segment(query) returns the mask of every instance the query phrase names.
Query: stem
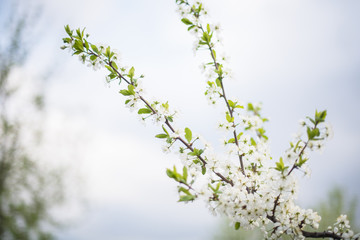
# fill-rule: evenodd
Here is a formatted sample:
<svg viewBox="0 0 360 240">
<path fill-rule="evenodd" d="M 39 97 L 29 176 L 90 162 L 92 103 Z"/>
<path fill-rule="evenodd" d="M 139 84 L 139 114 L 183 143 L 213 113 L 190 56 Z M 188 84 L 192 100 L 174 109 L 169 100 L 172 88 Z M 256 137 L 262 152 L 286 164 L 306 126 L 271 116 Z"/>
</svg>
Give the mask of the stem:
<svg viewBox="0 0 360 240">
<path fill-rule="evenodd" d="M 329 237 L 327 238 L 338 239 L 346 239 L 342 237 L 341 236 L 336 234 L 332 232 L 325 232 L 327 231 L 321 232 L 310 232 L 302 230 L 303 235 L 304 237 L 317 238 L 325 238 Z"/>
<path fill-rule="evenodd" d="M 224 100 L 231 117 L 233 117 L 233 110 L 230 106 L 227 99 L 226 95 L 225 90 L 222 79 L 224 79 L 219 74 L 219 78 L 221 85 L 222 92 L 221 96 Z M 213 52 L 213 49 L 210 43 L 207 43 L 208 48 L 211 54 L 212 59 L 215 66 L 216 70 L 219 70 L 219 65 L 217 61 Z M 238 153 L 241 171 L 244 176 L 246 176 L 242 157 L 243 156 Z M 237 137 L 237 133 L 235 127 L 235 123 L 233 123 L 234 129 L 233 133 L 235 141 L 235 143 L 239 148 L 239 145 Z M 200 28 L 202 32 L 204 32 L 204 28 L 203 30 L 202 26 L 198 26 L 199 30 Z"/>
<path fill-rule="evenodd" d="M 309 140 L 305 143 L 305 144 L 301 151 L 300 152 L 297 159 L 295 161 L 291 169 L 287 175 L 288 177 L 294 169 L 298 167 L 297 166 L 296 164 L 298 160 L 303 153 L 308 144 Z"/>
<path fill-rule="evenodd" d="M 276 218 L 275 217 L 275 215 L 276 209 L 278 205 L 279 200 L 281 195 L 281 192 L 276 198 L 274 203 L 274 207 L 272 211 L 272 217 Z"/>
<path fill-rule="evenodd" d="M 185 182 L 181 181 L 178 183 L 180 183 L 184 185 L 190 189 L 194 191 L 195 191 L 196 194 L 196 191 L 191 187 L 192 186 L 188 184 Z"/>
<path fill-rule="evenodd" d="M 310 140 L 309 138 L 300 152 L 297 159 L 295 161 L 291 169 L 287 175 L 288 177 L 294 169 L 298 167 L 297 166 L 296 164 L 299 159 L 303 153 L 307 146 Z M 315 129 L 317 127 L 318 123 L 315 123 L 314 127 L 311 129 Z"/>
<path fill-rule="evenodd" d="M 132 84 L 120 73 L 111 65 L 111 62 L 104 62 L 107 64 L 118 74 L 119 78 L 123 79 L 127 84 Z M 146 99 L 144 99 L 140 94 L 139 96 L 140 100 L 151 110 L 153 114 L 156 114 L 156 110 L 148 103 Z M 232 186 L 234 186 L 233 182 L 222 175 L 220 173 L 213 171 L 216 175 L 220 177 L 223 181 L 231 185 Z M 193 152 L 194 150 L 195 149 L 182 138 L 181 137 L 177 137 L 177 139 L 181 141 L 189 150 Z M 169 128 L 172 132 L 176 132 L 175 131 L 173 127 L 170 122 L 166 119 L 165 123 Z M 204 166 L 207 164 L 204 158 L 200 155 L 196 157 L 202 162 L 203 166 Z M 95 55 L 97 54 L 93 53 L 91 54 L 95 54 Z"/>
<path fill-rule="evenodd" d="M 321 232 L 311 232 L 303 230 L 301 230 L 302 233 L 304 237 L 315 238 L 327 238 L 338 239 L 340 240 L 345 239 L 345 238 L 332 232 L 325 232 L 327 231 Z M 274 223 L 278 222 L 278 221 L 273 214 L 273 216 L 267 215 L 267 218 Z M 357 239 L 359 239 L 358 237 Z"/>
</svg>

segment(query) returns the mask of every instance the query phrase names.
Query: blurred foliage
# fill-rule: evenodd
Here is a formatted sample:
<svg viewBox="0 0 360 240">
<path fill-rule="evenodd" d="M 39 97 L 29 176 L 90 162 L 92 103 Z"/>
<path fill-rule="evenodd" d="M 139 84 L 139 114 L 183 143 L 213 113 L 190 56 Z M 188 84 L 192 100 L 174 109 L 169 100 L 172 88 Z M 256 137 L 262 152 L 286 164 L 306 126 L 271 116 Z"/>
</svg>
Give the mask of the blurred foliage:
<svg viewBox="0 0 360 240">
<path fill-rule="evenodd" d="M 338 217 L 342 214 L 346 214 L 350 220 L 350 224 L 355 233 L 359 232 L 360 228 L 358 220 L 356 219 L 356 215 L 358 199 L 355 197 L 350 198 L 341 187 L 334 187 L 328 194 L 327 199 L 320 202 L 312 208 L 319 213 L 322 218 L 320 224 L 318 231 L 325 231 L 327 227 L 333 225 Z M 224 220 L 218 230 L 214 235 L 213 240 L 238 240 L 242 239 L 251 240 L 259 240 L 263 239 L 263 235 L 261 231 L 257 229 L 255 230 L 242 230 L 244 229 L 235 230 L 233 225 L 228 221 Z M 283 237 L 284 240 L 290 239 L 291 238 Z M 305 229 L 310 231 L 313 229 Z M 313 238 L 307 238 L 310 239 L 315 239 Z"/>
<path fill-rule="evenodd" d="M 320 231 L 325 231 L 329 225 L 333 225 L 338 217 L 342 214 L 346 214 L 350 222 L 351 228 L 357 234 L 360 230 L 358 219 L 356 217 L 358 199 L 355 197 L 350 198 L 345 192 L 343 188 L 336 187 L 328 193 L 327 200 L 325 200 L 316 205 L 314 208 L 320 215 L 322 217 L 319 228 Z"/>
<path fill-rule="evenodd" d="M 25 123 L 31 116 L 25 115 L 23 109 L 14 109 L 14 103 L 24 96 L 19 95 L 23 81 L 15 82 L 12 74 L 24 65 L 26 58 L 31 50 L 29 42 L 31 34 L 29 34 L 34 26 L 35 19 L 31 13 L 35 14 L 31 9 L 17 5 L 24 2 L 9 0 L 0 0 L 0 27 L 1 31 L 0 40 L 0 240 L 25 239 L 53 239 L 52 235 L 48 230 L 58 225 L 51 217 L 50 211 L 54 205 L 63 201 L 63 192 L 61 184 L 61 171 L 54 169 L 48 169 L 31 154 L 36 141 L 35 131 Z M 26 114 L 42 114 L 39 110 L 43 105 L 42 93 L 35 92 L 30 94 L 32 99 L 22 99 L 25 103 Z M 24 141 L 26 136 L 28 140 Z"/>
</svg>

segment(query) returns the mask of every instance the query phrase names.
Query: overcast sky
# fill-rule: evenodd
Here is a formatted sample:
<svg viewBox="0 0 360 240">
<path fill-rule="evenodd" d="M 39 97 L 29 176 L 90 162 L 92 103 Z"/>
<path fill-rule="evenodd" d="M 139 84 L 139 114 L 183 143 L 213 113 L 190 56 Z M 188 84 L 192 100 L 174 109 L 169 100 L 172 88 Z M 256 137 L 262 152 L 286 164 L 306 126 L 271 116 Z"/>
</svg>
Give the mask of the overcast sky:
<svg viewBox="0 0 360 240">
<path fill-rule="evenodd" d="M 124 99 L 119 93 L 116 84 L 109 88 L 105 83 L 105 71 L 94 71 L 83 65 L 66 51 L 60 51 L 61 38 L 66 36 L 62 26 L 69 24 L 72 28 L 86 27 L 92 42 L 108 44 L 120 51 L 121 63 L 125 66 L 134 66 L 137 73 L 145 75 L 144 83 L 148 96 L 166 100 L 182 112 L 177 126 L 188 127 L 209 139 L 215 145 L 220 144 L 216 124 L 220 119 L 221 105 L 215 108 L 208 105 L 204 96 L 205 82 L 199 68 L 204 59 L 200 53 L 195 58 L 192 49 L 194 39 L 187 31 L 176 13 L 175 1 L 161 0 L 117 0 L 60 0 L 44 1 L 40 20 L 41 34 L 32 52 L 27 69 L 35 73 L 50 71 L 50 77 L 47 83 L 46 154 L 53 156 L 53 151 L 59 153 L 51 160 L 64 162 L 80 175 L 82 180 L 78 184 L 87 203 L 81 211 L 68 205 L 62 213 L 63 218 L 71 216 L 75 225 L 58 233 L 62 240 L 123 239 L 209 239 L 219 219 L 209 213 L 202 202 L 184 205 L 177 202 L 176 184 L 166 177 L 165 169 L 179 162 L 175 155 L 166 155 L 161 152 L 161 143 L 153 137 L 160 129 L 148 123 L 145 128 L 124 106 Z M 270 118 L 267 128 L 272 154 L 276 160 L 287 147 L 292 136 L 298 129 L 298 120 L 314 114 L 315 109 L 328 111 L 328 121 L 333 125 L 334 138 L 328 142 L 324 152 L 312 154 L 311 165 L 313 173 L 311 179 L 302 179 L 299 201 L 302 206 L 307 207 L 326 197 L 326 192 L 335 185 L 343 186 L 350 195 L 360 197 L 360 160 L 360 115 L 359 110 L 360 92 L 360 2 L 347 0 L 340 1 L 286 0 L 258 1 L 232 0 L 217 1 L 209 0 L 205 2 L 214 23 L 220 23 L 222 27 L 223 48 L 230 59 L 229 66 L 232 70 L 233 78 L 226 83 L 228 94 L 244 101 L 263 102 L 263 115 Z"/>
</svg>

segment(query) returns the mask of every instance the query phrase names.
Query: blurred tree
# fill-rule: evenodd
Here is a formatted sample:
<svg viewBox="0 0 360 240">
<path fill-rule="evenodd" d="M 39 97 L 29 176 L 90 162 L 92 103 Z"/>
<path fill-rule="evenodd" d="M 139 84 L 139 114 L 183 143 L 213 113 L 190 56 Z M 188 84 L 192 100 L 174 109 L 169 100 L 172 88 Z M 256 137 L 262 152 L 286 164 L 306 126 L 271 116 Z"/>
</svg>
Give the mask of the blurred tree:
<svg viewBox="0 0 360 240">
<path fill-rule="evenodd" d="M 18 72 L 26 61 L 27 53 L 29 49 L 29 41 L 35 18 L 31 16 L 33 12 L 19 6 L 19 1 L 12 1 L 0 0 L 0 27 L 1 31 L 0 40 L 0 239 L 19 239 L 23 240 L 32 239 L 53 239 L 53 235 L 48 232 L 51 226 L 55 226 L 56 222 L 52 218 L 50 212 L 51 207 L 63 200 L 60 174 L 59 170 L 48 170 L 33 156 L 32 151 L 36 144 L 37 138 L 36 131 L 29 126 L 28 120 L 40 113 L 43 103 L 41 92 L 30 92 L 24 84 L 26 79 L 14 77 L 14 73 Z M 20 93 L 26 87 L 27 97 Z M 23 104 L 19 105 L 20 100 Z"/>
<path fill-rule="evenodd" d="M 334 187 L 328 194 L 327 199 L 315 205 L 313 209 L 317 211 L 322 217 L 319 228 L 319 231 L 325 231 L 327 227 L 333 225 L 336 221 L 337 217 L 341 214 L 346 214 L 354 231 L 359 232 L 360 228 L 356 219 L 357 202 L 357 198 L 355 197 L 350 198 L 341 187 Z M 263 239 L 263 235 L 261 231 L 257 230 L 235 230 L 232 224 L 226 221 L 224 221 L 219 229 L 217 233 L 215 233 L 213 239 L 216 240 L 238 240 L 242 239 L 251 240 L 259 240 Z M 282 239 L 291 239 L 286 236 Z M 314 239 L 313 237 L 308 239 Z"/>
</svg>

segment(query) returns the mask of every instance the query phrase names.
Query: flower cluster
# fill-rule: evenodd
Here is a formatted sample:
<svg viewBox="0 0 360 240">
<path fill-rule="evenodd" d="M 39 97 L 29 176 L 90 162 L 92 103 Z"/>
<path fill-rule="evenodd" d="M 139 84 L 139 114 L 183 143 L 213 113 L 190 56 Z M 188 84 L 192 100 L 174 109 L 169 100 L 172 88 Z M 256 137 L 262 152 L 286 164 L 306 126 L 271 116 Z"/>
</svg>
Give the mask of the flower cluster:
<svg viewBox="0 0 360 240">
<path fill-rule="evenodd" d="M 333 226 L 329 226 L 328 228 L 328 232 L 333 233 L 334 233 L 340 236 L 344 239 L 357 239 L 360 237 L 360 233 L 354 235 L 354 233 L 351 229 L 349 221 L 347 218 L 347 215 L 340 215 L 337 219 Z"/>
<path fill-rule="evenodd" d="M 141 81 L 144 76 L 136 77 L 134 68 L 119 68 L 118 54 L 109 47 L 91 44 L 82 30 L 76 30 L 76 35 L 68 26 L 64 27 L 69 37 L 63 39 L 65 44 L 62 48 L 71 50 L 74 55 L 78 55 L 81 61 L 96 69 L 103 66 L 109 71 L 106 78 L 108 82 L 115 80 L 128 84 L 119 93 L 126 97 L 125 104 L 131 111 L 136 111 L 142 121 L 149 119 L 161 126 L 161 132 L 154 137 L 164 140 L 163 152 L 177 152 L 183 165 L 180 172 L 176 166 L 166 171 L 167 175 L 178 183 L 179 202 L 188 202 L 202 198 L 212 213 L 225 216 L 232 220 L 236 229 L 241 228 L 250 229 L 257 227 L 263 230 L 265 239 L 279 239 L 284 235 L 289 235 L 294 239 L 304 239 L 308 237 L 331 237 L 339 239 L 356 239 L 345 216 L 340 216 L 334 227 L 323 233 L 304 231 L 305 227 L 318 228 L 321 217 L 311 209 L 303 209 L 295 204 L 298 191 L 297 177 L 293 174 L 296 169 L 309 175 L 309 151 L 314 150 L 322 150 L 325 140 L 333 135 L 331 127 L 325 123 L 326 111 L 316 111 L 314 117 L 301 122 L 302 130 L 290 143 L 290 147 L 277 161 L 273 161 L 269 151 L 268 140 L 263 124 L 269 120 L 261 116 L 261 104 L 244 103 L 234 98 L 228 98 L 225 91 L 224 82 L 228 77 L 229 73 L 224 66 L 224 58 L 217 58 L 215 49 L 219 41 L 218 33 L 219 26 L 204 22 L 204 17 L 207 13 L 201 2 L 190 3 L 186 0 L 176 0 L 181 20 L 195 37 L 195 49 L 207 49 L 211 60 L 202 66 L 207 78 L 207 87 L 205 94 L 211 105 L 222 101 L 225 108 L 223 119 L 217 126 L 224 131 L 224 153 L 220 154 L 216 153 L 210 144 L 200 136 L 194 135 L 189 128 L 176 128 L 174 121 L 177 112 L 170 109 L 168 102 L 150 101 L 145 99 Z"/>
</svg>

